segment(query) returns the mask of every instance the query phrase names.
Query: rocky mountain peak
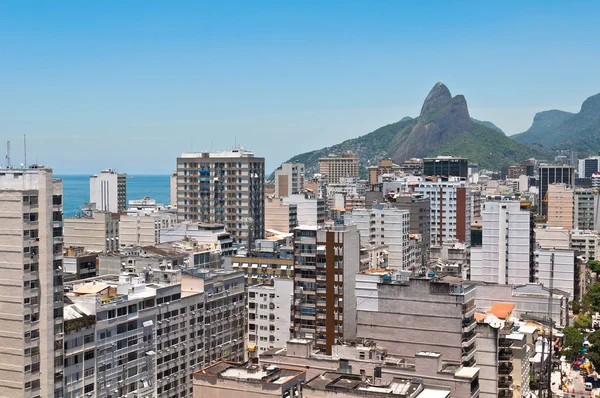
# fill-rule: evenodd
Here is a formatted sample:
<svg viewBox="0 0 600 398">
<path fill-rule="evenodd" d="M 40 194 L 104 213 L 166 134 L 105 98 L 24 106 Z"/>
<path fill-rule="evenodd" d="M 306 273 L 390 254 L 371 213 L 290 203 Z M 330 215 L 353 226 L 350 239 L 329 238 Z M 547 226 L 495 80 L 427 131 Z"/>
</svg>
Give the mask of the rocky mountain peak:
<svg viewBox="0 0 600 398">
<path fill-rule="evenodd" d="M 438 81 L 430 91 L 425 100 L 422 107 L 420 115 L 422 117 L 438 110 L 442 107 L 449 101 L 453 98 L 448 88 L 442 83 Z"/>
</svg>

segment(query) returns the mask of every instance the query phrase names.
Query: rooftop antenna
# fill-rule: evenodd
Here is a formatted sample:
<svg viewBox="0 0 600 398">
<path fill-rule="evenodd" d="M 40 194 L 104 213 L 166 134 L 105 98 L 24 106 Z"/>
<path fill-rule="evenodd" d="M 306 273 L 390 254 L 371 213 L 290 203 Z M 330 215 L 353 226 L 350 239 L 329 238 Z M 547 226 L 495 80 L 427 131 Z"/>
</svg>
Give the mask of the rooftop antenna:
<svg viewBox="0 0 600 398">
<path fill-rule="evenodd" d="M 7 141 L 7 145 L 6 160 L 6 167 L 9 168 L 11 167 L 10 148 L 10 141 Z"/>
<path fill-rule="evenodd" d="M 237 136 L 234 136 L 234 149 L 237 149 Z"/>
<path fill-rule="evenodd" d="M 24 167 L 27 168 L 27 149 L 26 136 L 25 133 L 23 138 L 24 146 Z"/>
</svg>

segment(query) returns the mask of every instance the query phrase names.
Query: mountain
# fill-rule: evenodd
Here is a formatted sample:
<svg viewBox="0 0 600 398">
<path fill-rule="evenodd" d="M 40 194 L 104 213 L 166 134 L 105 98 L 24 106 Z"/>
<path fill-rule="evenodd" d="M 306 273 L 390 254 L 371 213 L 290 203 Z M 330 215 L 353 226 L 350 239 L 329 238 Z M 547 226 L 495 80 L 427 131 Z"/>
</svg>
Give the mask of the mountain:
<svg viewBox="0 0 600 398">
<path fill-rule="evenodd" d="M 510 137 L 521 143 L 554 149 L 572 149 L 578 151 L 596 153 L 600 148 L 600 93 L 586 99 L 583 103 L 580 111 L 575 114 L 558 110 L 552 110 L 536 113 L 531 127 L 527 131 Z"/>
<path fill-rule="evenodd" d="M 504 133 L 503 130 L 502 130 L 493 123 L 489 121 L 482 121 L 472 118 L 471 119 L 472 121 L 476 123 L 478 123 L 495 130 L 500 132 Z"/>
<path fill-rule="evenodd" d="M 389 157 L 399 164 L 408 158 L 441 155 L 467 156 L 470 161 L 479 163 L 482 168 L 497 170 L 506 165 L 532 157 L 543 157 L 543 153 L 507 138 L 503 132 L 490 122 L 483 122 L 470 118 L 466 100 L 462 95 L 452 96 L 448 88 L 442 83 L 437 83 L 426 97 L 418 117 L 414 118 L 406 117 L 397 122 L 381 127 L 370 133 L 332 146 L 297 155 L 287 161 L 305 163 L 308 175 L 318 171 L 318 159 L 333 153 L 348 151 L 359 153 L 359 163 L 365 177 L 365 168 L 374 164 L 379 160 Z"/>
</svg>

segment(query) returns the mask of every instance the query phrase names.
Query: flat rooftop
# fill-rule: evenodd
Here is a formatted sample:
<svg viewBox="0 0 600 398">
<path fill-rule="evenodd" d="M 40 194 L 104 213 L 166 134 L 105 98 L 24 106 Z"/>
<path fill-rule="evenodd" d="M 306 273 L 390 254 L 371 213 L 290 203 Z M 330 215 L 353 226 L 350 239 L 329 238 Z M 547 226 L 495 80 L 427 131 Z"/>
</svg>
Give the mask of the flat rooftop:
<svg viewBox="0 0 600 398">
<path fill-rule="evenodd" d="M 284 384 L 298 377 L 304 376 L 305 372 L 304 370 L 289 368 L 283 368 L 273 365 L 265 365 L 253 364 L 249 362 L 243 363 L 238 363 L 225 361 L 221 361 L 193 373 L 195 378 L 212 377 L 217 377 L 230 380 L 244 382 L 256 382 L 274 384 Z"/>
<path fill-rule="evenodd" d="M 313 390 L 328 391 L 354 395 L 362 397 L 367 397 L 372 394 L 378 396 L 381 394 L 389 394 L 390 397 L 409 397 L 422 388 L 422 381 L 415 379 L 394 378 L 390 383 L 381 385 L 373 385 L 361 379 L 361 375 L 332 372 L 326 372 L 305 383 L 305 387 Z M 447 395 L 443 397 L 448 396 L 449 391 L 446 391 Z"/>
</svg>

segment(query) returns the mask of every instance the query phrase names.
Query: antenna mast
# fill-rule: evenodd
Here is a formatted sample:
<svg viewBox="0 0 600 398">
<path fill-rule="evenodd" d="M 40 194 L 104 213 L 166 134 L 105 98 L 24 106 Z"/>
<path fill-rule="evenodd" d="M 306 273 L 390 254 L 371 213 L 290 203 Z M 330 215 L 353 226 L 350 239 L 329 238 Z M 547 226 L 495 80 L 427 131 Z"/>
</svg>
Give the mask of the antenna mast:
<svg viewBox="0 0 600 398">
<path fill-rule="evenodd" d="M 7 145 L 6 160 L 6 167 L 9 168 L 11 167 L 11 160 L 10 149 L 11 151 L 10 141 L 7 141 Z"/>
<path fill-rule="evenodd" d="M 23 138 L 24 146 L 24 168 L 27 168 L 27 146 L 26 141 L 26 137 L 25 133 Z"/>
</svg>

